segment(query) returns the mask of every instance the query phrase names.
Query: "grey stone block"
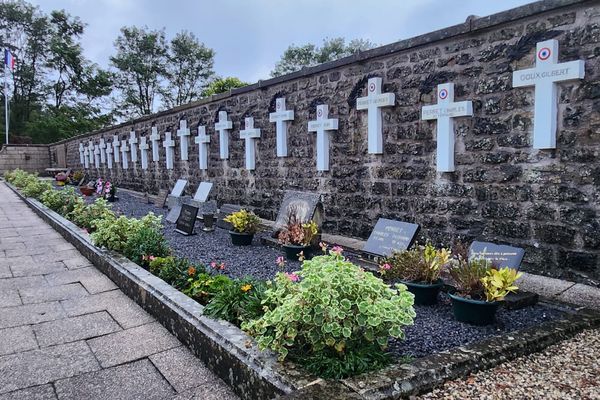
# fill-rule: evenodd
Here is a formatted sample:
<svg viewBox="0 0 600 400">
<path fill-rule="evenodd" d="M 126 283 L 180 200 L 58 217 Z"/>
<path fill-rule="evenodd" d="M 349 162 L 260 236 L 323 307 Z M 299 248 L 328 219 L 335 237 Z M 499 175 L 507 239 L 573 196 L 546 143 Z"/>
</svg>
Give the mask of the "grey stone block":
<svg viewBox="0 0 600 400">
<path fill-rule="evenodd" d="M 46 275 L 45 277 L 50 286 L 62 285 L 70 283 L 79 282 L 82 284 L 89 293 L 94 294 L 117 289 L 117 286 L 107 277 L 94 267 L 87 267 L 74 270 L 68 270 Z"/>
<path fill-rule="evenodd" d="M 0 279 L 0 291 L 14 289 L 37 288 L 48 286 L 48 284 L 42 275 L 38 276 L 20 277 L 12 278 Z"/>
<path fill-rule="evenodd" d="M 0 357 L 0 393 L 4 393 L 46 383 L 84 373 L 99 370 L 100 366 L 87 345 L 82 341 L 26 352 Z"/>
<path fill-rule="evenodd" d="M 235 400 L 239 399 L 231 389 L 224 384 L 220 385 L 216 383 L 207 383 L 182 393 L 172 399 L 173 400 Z"/>
<path fill-rule="evenodd" d="M 31 326 L 21 326 L 19 327 L 0 329 L 0 355 L 4 355 L 37 349 L 38 347 L 33 330 Z"/>
<path fill-rule="evenodd" d="M 53 400 L 57 399 L 56 395 L 53 388 L 50 384 L 45 384 L 47 385 L 42 385 L 28 388 L 11 392 L 0 395 L 0 400 Z"/>
<path fill-rule="evenodd" d="M 17 290 L 3 290 L 5 291 L 0 291 L 0 307 L 6 307 L 17 306 L 22 304 L 21 299 L 19 295 Z"/>
<path fill-rule="evenodd" d="M 64 310 L 58 302 L 50 302 L 52 303 L 34 304 L 29 304 L 15 307 L 5 308 L 0 312 L 0 328 L 6 328 L 39 323 L 61 318 L 65 316 Z"/>
<path fill-rule="evenodd" d="M 88 340 L 88 344 L 104 368 L 109 367 L 158 353 L 172 348 L 181 346 L 181 343 L 174 337 L 161 325 L 157 322 L 148 324 L 118 332 L 97 338 Z"/>
<path fill-rule="evenodd" d="M 581 284 L 576 284 L 562 293 L 562 294 L 557 297 L 558 300 L 598 310 L 600 310 L 600 289 Z"/>
<path fill-rule="evenodd" d="M 101 399 L 154 400 L 171 399 L 175 392 L 147 359 L 87 374 L 62 380 L 55 383 L 56 391 L 61 400 Z"/>
<path fill-rule="evenodd" d="M 12 264 L 10 268 L 12 272 L 13 276 L 17 277 L 41 275 L 63 271 L 67 269 L 64 263 L 60 262 L 49 262 L 47 263 L 37 263 L 33 265 L 23 264 L 13 265 Z"/>
<path fill-rule="evenodd" d="M 107 312 L 103 311 L 101 312 L 47 322 L 33 326 L 34 331 L 40 346 L 45 347 L 53 345 L 87 339 L 115 332 L 121 330 L 120 326 L 115 322 Z"/>
<path fill-rule="evenodd" d="M 543 297 L 550 298 L 558 295 L 574 285 L 575 283 L 528 273 L 523 273 L 523 275 L 516 283 L 520 289 L 536 293 Z"/>
<path fill-rule="evenodd" d="M 50 286 L 41 291 L 35 288 L 22 289 L 19 291 L 22 300 L 24 304 L 35 303 L 40 303 L 84 297 L 90 295 L 79 282 L 71 284 L 56 286 Z"/>
</svg>

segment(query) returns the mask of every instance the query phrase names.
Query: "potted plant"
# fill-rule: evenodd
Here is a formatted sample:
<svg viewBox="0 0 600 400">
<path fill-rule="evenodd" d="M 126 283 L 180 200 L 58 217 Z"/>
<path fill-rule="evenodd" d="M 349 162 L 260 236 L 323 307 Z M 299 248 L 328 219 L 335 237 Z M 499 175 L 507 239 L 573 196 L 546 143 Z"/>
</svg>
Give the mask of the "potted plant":
<svg viewBox="0 0 600 400">
<path fill-rule="evenodd" d="M 229 231 L 233 245 L 250 245 L 254 235 L 257 231 L 260 223 L 260 219 L 253 212 L 242 209 L 240 211 L 234 212 L 225 217 L 224 221 L 232 224 L 233 230 Z"/>
<path fill-rule="evenodd" d="M 424 246 L 418 246 L 413 249 L 399 252 L 394 252 L 391 256 L 384 259 L 380 266 L 380 271 L 381 275 L 388 279 L 397 280 L 406 285 L 409 291 L 415 295 L 415 305 L 432 305 L 437 303 L 438 295 L 445 283 L 440 276 L 443 269 L 450 261 L 451 252 L 444 248 L 438 250 L 432 245 L 428 243 Z"/>
<path fill-rule="evenodd" d="M 81 193 L 85 196 L 92 196 L 95 192 L 95 186 L 93 182 L 89 182 L 87 185 L 79 186 L 79 189 Z"/>
<path fill-rule="evenodd" d="M 85 175 L 83 171 L 79 170 L 73 173 L 72 180 L 72 184 L 80 186 Z"/>
<path fill-rule="evenodd" d="M 314 239 L 318 233 L 318 228 L 316 223 L 312 220 L 303 223 L 299 218 L 295 210 L 290 210 L 286 227 L 279 232 L 277 237 L 279 242 L 284 249 L 287 259 L 291 260 L 295 260 L 306 257 Z"/>
<path fill-rule="evenodd" d="M 60 172 L 59 173 L 55 175 L 55 179 L 58 186 L 63 186 L 67 183 L 68 179 L 68 177 L 66 173 Z"/>
<path fill-rule="evenodd" d="M 459 321 L 477 325 L 485 325 L 492 324 L 495 320 L 496 312 L 501 302 L 508 293 L 515 292 L 518 288 L 514 283 L 522 274 L 511 268 L 506 267 L 498 269 L 493 267 L 490 261 L 482 257 L 469 259 L 465 256 L 459 254 L 450 269 L 450 274 L 454 281 L 454 293 L 449 293 L 452 303 L 454 316 Z"/>
<path fill-rule="evenodd" d="M 114 202 L 119 199 L 116 196 L 117 189 L 116 185 L 111 183 L 110 181 L 106 181 L 104 185 L 104 196 L 107 200 L 109 202 Z"/>
</svg>

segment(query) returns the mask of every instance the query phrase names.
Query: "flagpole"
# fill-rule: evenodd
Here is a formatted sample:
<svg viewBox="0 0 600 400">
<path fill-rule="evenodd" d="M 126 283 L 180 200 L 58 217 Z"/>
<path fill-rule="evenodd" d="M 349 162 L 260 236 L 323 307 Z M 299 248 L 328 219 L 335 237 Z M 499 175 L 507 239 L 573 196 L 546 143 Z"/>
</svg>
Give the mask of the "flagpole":
<svg viewBox="0 0 600 400">
<path fill-rule="evenodd" d="M 6 57 L 5 55 L 4 70 L 4 83 L 5 105 L 5 142 L 8 146 L 9 140 L 8 134 L 9 130 L 9 122 L 8 101 L 8 87 L 7 83 L 8 79 L 7 68 Z"/>
</svg>

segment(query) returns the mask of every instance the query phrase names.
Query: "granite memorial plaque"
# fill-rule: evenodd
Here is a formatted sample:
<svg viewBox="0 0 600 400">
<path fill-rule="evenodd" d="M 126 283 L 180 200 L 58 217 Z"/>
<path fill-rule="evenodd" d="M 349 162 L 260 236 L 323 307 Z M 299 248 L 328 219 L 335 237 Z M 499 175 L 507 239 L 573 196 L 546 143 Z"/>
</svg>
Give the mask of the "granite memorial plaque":
<svg viewBox="0 0 600 400">
<path fill-rule="evenodd" d="M 294 211 L 299 220 L 305 222 L 313 219 L 318 226 L 320 232 L 323 220 L 323 208 L 320 194 L 314 193 L 295 191 L 286 191 L 275 223 L 275 231 L 276 233 L 287 224 L 289 213 Z"/>
<path fill-rule="evenodd" d="M 178 218 L 177 218 L 175 231 L 184 235 L 188 236 L 194 234 L 194 228 L 198 212 L 198 208 L 188 204 L 183 204 L 181 207 L 181 211 Z"/>
<path fill-rule="evenodd" d="M 169 195 L 168 191 L 164 189 L 160 189 L 158 194 L 156 197 L 154 205 L 159 208 L 164 208 L 167 199 L 168 193 Z"/>
<path fill-rule="evenodd" d="M 181 197 L 184 191 L 187 184 L 187 180 L 182 179 L 178 179 L 175 185 L 170 194 L 172 196 L 177 197 Z"/>
<path fill-rule="evenodd" d="M 395 251 L 399 251 L 406 250 L 411 247 L 420 228 L 419 224 L 414 224 L 390 219 L 380 218 L 377 222 L 364 247 L 363 251 L 378 256 L 389 256 Z"/>
<path fill-rule="evenodd" d="M 524 249 L 507 245 L 501 245 L 489 242 L 484 242 L 474 241 L 469 248 L 469 258 L 482 257 L 491 261 L 493 266 L 500 268 L 505 267 L 513 268 L 518 270 L 520 266 L 525 253 Z"/>
<path fill-rule="evenodd" d="M 201 182 L 198 187 L 194 195 L 193 200 L 194 200 L 198 202 L 204 202 L 207 200 L 213 185 L 213 183 L 211 182 Z"/>
<path fill-rule="evenodd" d="M 171 223 L 176 223 L 178 219 L 182 209 L 183 204 L 179 203 L 181 204 L 176 204 L 171 207 L 168 214 L 167 213 L 166 221 L 170 222 Z"/>
</svg>

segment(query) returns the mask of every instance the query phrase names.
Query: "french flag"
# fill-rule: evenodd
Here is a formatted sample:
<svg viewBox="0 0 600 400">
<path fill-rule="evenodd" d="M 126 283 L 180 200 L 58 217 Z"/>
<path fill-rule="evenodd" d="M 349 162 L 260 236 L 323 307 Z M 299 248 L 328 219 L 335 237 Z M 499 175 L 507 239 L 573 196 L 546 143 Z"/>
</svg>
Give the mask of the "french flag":
<svg viewBox="0 0 600 400">
<path fill-rule="evenodd" d="M 5 65 L 9 67 L 11 71 L 14 71 L 15 63 L 15 59 L 12 55 L 9 49 L 5 49 L 4 59 L 5 63 Z"/>
</svg>

